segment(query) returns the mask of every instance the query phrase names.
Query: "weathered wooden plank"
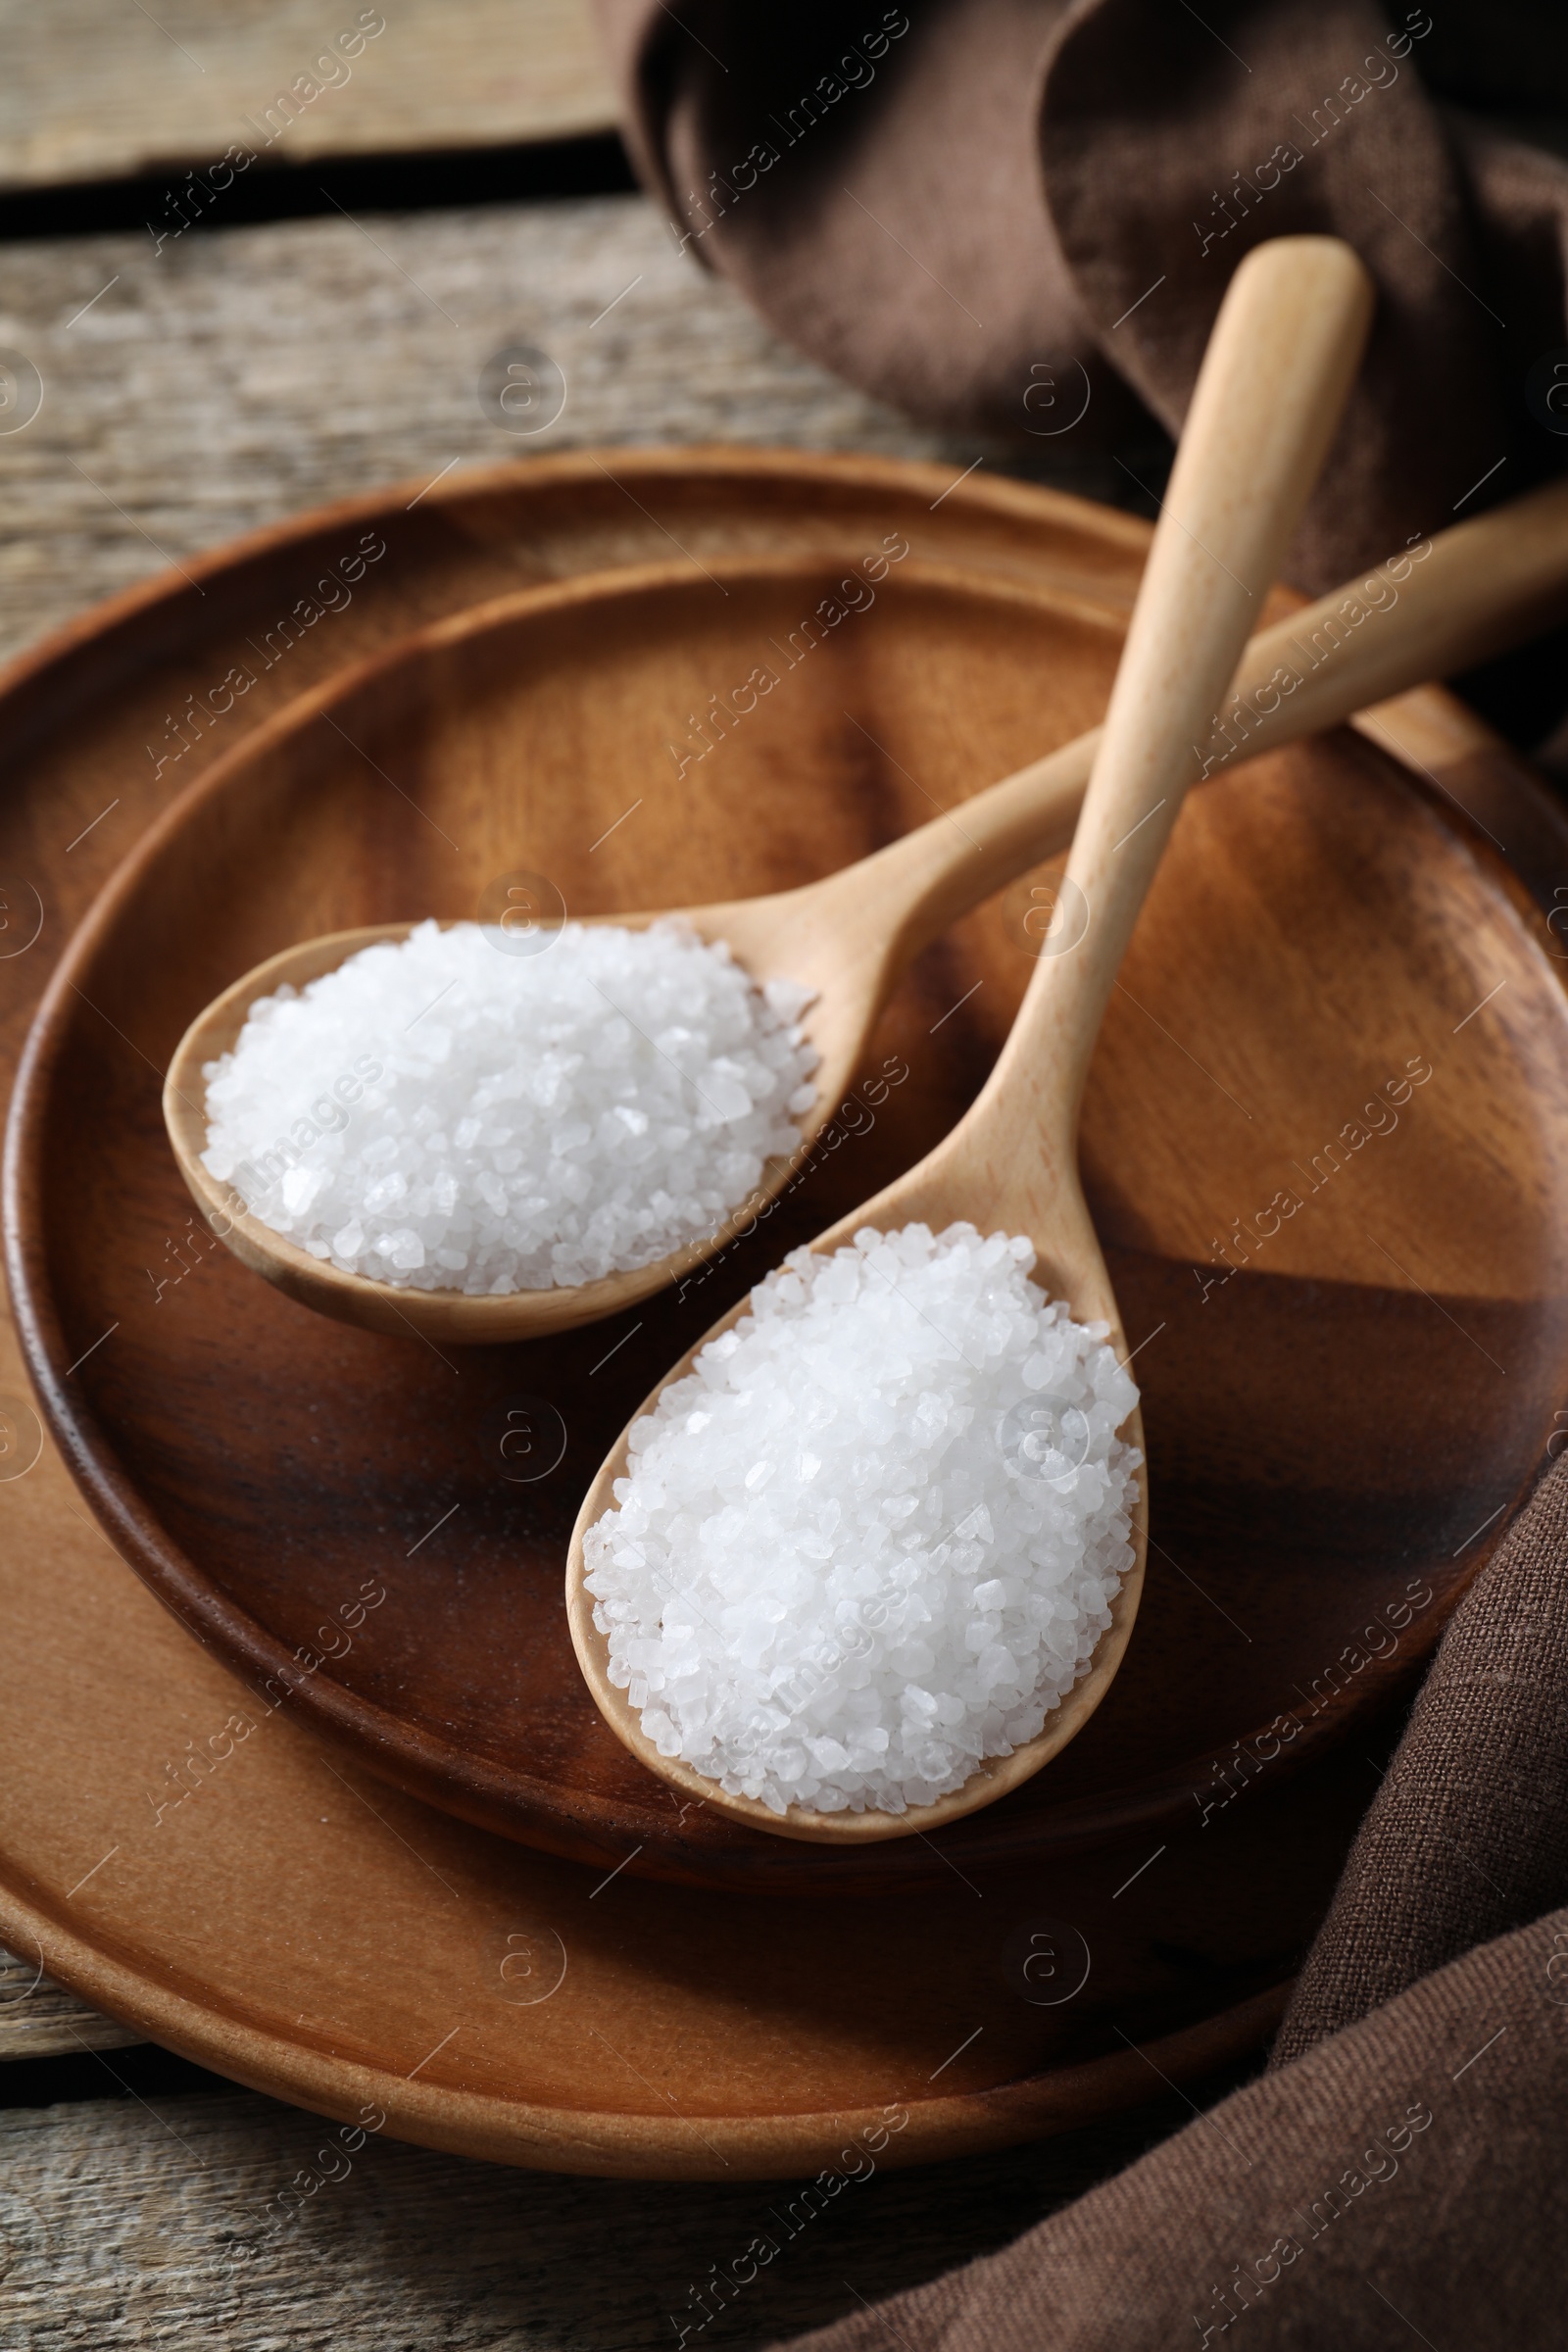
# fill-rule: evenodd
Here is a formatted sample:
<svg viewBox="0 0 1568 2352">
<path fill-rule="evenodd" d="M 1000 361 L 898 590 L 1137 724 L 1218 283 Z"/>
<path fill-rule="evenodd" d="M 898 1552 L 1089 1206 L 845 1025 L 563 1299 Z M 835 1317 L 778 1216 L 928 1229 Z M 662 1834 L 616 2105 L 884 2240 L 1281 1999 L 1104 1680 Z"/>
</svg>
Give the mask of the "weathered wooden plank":
<svg viewBox="0 0 1568 2352">
<path fill-rule="evenodd" d="M 136 2032 L 101 2015 L 44 1975 L 37 1963 L 0 1947 L 0 2063 L 132 2045 L 143 2038 Z"/>
<path fill-rule="evenodd" d="M 401 0 L 385 10 L 347 0 L 330 12 L 314 0 L 273 0 L 237 8 L 232 0 L 161 0 L 154 11 L 88 0 L 52 0 L 46 8 L 2 0 L 0 29 L 7 70 L 0 85 L 0 187 L 37 186 L 204 166 L 237 143 L 265 163 L 302 163 L 314 157 L 527 141 L 612 128 L 615 111 L 584 0 Z"/>
<path fill-rule="evenodd" d="M 42 408 L 19 430 L 0 375 L 0 653 L 7 653 L 92 601 L 209 545 L 304 507 L 402 477 L 595 442 L 734 439 L 939 456 L 946 445 L 822 372 L 776 340 L 731 288 L 677 254 L 651 207 L 638 197 L 611 197 L 368 220 L 329 219 L 184 233 L 156 250 L 148 236 L 114 235 L 0 246 L 0 344 L 29 361 L 42 378 Z M 533 434 L 478 389 L 487 361 L 520 343 L 544 349 L 564 377 L 564 409 Z"/>
<path fill-rule="evenodd" d="M 800 2185 L 633 2183 L 524 2174 L 365 2137 L 246 2094 L 99 2102 L 0 2116 L 0 2222 L 11 2260 L 0 2284 L 0 2343 L 10 2352 L 175 2344 L 224 2352 L 666 2352 L 683 2340 L 741 2349 L 790 2334 L 995 2247 L 1130 2158 L 1186 2114 L 1173 2102 L 1023 2150 L 903 2174 L 842 2176 L 832 2195 L 804 2199 Z M 280 2195 L 296 2183 L 297 2217 L 278 2224 Z"/>
</svg>

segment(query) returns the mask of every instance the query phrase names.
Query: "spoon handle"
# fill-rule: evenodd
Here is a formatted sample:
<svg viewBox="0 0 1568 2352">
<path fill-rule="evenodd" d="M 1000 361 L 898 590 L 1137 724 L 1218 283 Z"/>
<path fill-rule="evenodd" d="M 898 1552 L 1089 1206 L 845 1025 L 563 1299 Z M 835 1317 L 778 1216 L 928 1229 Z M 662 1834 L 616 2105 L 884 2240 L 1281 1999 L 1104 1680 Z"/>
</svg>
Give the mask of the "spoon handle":
<svg viewBox="0 0 1568 2352">
<path fill-rule="evenodd" d="M 1312 236 L 1278 239 L 1254 249 L 1232 278 L 1205 354 L 1138 596 L 1060 893 L 1028 992 L 1003 1056 L 964 1124 L 999 1121 L 1023 1158 L 1029 1137 L 1050 1136 L 1069 1156 L 1089 1058 L 1126 946 L 1185 794 L 1196 778 L 1250 629 L 1254 624 L 1339 421 L 1365 342 L 1373 302 L 1370 280 L 1351 249 L 1336 239 Z"/>
<path fill-rule="evenodd" d="M 1445 531 L 1411 543 L 1249 641 L 1199 768 L 1211 774 L 1365 712 L 1373 739 L 1400 743 L 1375 707 L 1427 681 L 1477 664 L 1544 630 L 1568 611 L 1568 480 L 1557 480 Z M 1070 843 L 1102 731 L 1096 727 L 962 803 L 959 823 L 936 816 L 846 873 L 845 890 L 862 923 L 868 902 L 884 909 L 875 933 L 893 943 L 888 959 L 890 978 L 979 903 Z"/>
</svg>

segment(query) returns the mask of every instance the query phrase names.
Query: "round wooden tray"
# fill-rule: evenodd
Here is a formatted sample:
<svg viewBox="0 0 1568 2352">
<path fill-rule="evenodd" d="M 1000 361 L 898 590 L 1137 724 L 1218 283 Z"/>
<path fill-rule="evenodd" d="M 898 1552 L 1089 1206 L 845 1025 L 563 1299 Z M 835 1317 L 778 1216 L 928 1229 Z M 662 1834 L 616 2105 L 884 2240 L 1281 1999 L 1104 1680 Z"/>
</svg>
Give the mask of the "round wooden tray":
<svg viewBox="0 0 1568 2352">
<path fill-rule="evenodd" d="M 613 1879 L 488 1837 L 389 1790 L 293 1727 L 296 1701 L 265 1711 L 127 1576 L 34 1422 L 10 1324 L 0 1331 L 0 1386 L 17 1430 L 0 1467 L 35 1466 L 0 1481 L 0 1586 L 11 1638 L 0 1656 L 0 1930 L 92 2000 L 235 2077 L 344 2118 L 376 2101 L 404 2135 L 509 2161 L 607 2172 L 766 2176 L 826 2165 L 890 2103 L 907 2116 L 879 2160 L 905 2162 L 1025 2137 L 1144 2095 L 1152 2063 L 1178 2080 L 1256 2040 L 1326 1897 L 1370 1777 L 1349 1749 L 1285 1778 L 1290 1743 L 1185 1791 L 1180 1823 L 1053 1866 L 1048 1896 L 994 1864 L 942 1870 L 942 1889 L 797 1905 Z M 919 557 L 1127 604 L 1145 535 L 1138 524 L 1012 484 L 964 484 L 923 468 L 716 451 L 564 460 L 466 478 L 405 517 L 403 494 L 306 519 L 191 566 L 201 590 L 166 580 L 90 615 L 0 683 L 0 863 L 9 936 L 30 941 L 0 973 L 9 1060 L 69 926 L 135 834 L 241 722 L 220 711 L 160 771 L 166 712 L 189 711 L 334 560 L 368 536 L 388 551 L 276 661 L 235 709 L 255 715 L 416 623 L 573 564 L 666 560 L 672 530 L 699 565 L 762 546 L 850 558 L 898 529 Z M 1484 818 L 1548 901 L 1562 834 L 1507 757 L 1441 697 L 1408 715 L 1428 767 Z M 1193 969 L 1158 973 L 1140 1002 L 1173 1034 L 1225 937 L 1200 906 Z M 1092 1971 L 1064 2001 L 1043 2004 L 1030 1956 L 1074 1951 L 1086 1939 Z M 1485 849 L 1444 833 L 1496 926 L 1510 899 Z M 1556 1324 L 1509 1275 L 1505 1250 L 1481 1269 L 1530 1328 Z M 1407 819 L 1406 791 L 1382 761 L 1350 756 L 1370 794 Z M 1523 901 L 1503 938 L 1532 1003 L 1539 978 Z M 1420 1496 L 1431 1445 L 1412 1446 L 1376 1491 Z M 1535 1074 L 1549 1095 L 1561 1050 L 1544 1011 Z M 1347 1396 L 1348 1461 L 1377 1457 Z M 1398 1543 L 1371 1525 L 1366 1550 L 1385 1570 Z M 1497 1353 L 1459 1288 L 1441 1297 Z M 1515 1100 L 1494 1133 L 1539 1133 Z M 1337 745 L 1321 800 L 1343 796 L 1345 751 Z M 1352 1690 L 1378 1668 L 1371 1658 L 1337 1671 Z M 1365 880 L 1366 924 L 1377 922 L 1382 874 Z M 192 1301 L 217 1268 L 206 1265 L 172 1297 Z M 1421 1615 L 1389 1641 L 1402 1665 Z M 1238 1279 L 1205 1307 L 1246 1300 Z"/>
</svg>

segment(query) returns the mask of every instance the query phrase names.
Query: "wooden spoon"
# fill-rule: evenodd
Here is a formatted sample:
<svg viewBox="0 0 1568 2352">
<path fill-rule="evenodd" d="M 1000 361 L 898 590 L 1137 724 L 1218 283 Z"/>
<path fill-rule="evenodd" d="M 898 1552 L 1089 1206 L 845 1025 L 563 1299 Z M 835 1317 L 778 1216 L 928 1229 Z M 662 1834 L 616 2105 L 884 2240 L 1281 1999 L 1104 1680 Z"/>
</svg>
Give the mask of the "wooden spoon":
<svg viewBox="0 0 1568 2352">
<path fill-rule="evenodd" d="M 1209 342 L 1135 608 L 1052 927 L 1011 1033 L 985 1089 L 961 1121 L 922 1162 L 818 1239 L 812 1250 L 831 1253 L 867 1226 L 890 1232 L 918 1221 L 939 1232 L 957 1219 L 1030 1238 L 1039 1255 L 1035 1279 L 1081 1323 L 1103 1323 L 1124 1361 L 1127 1340 L 1077 1174 L 1077 1118 L 1091 1054 L 1127 942 L 1200 758 L 1196 753 L 1324 458 L 1362 351 L 1372 310 L 1371 284 L 1353 253 L 1336 239 L 1299 236 L 1256 247 L 1235 272 Z M 1133 1513 L 1135 1554 L 1087 1673 L 1031 1741 L 978 1768 L 956 1792 L 906 1812 L 823 1813 L 794 1805 L 782 1817 L 658 1751 L 626 1696 L 609 1681 L 609 1649 L 585 1583 L 584 1538 L 614 1502 L 628 1460 L 630 1423 L 588 1493 L 571 1537 L 565 1588 L 573 1644 L 593 1697 L 617 1737 L 658 1775 L 718 1810 L 789 1838 L 846 1843 L 924 1833 L 993 1801 L 1033 1774 L 1082 1727 L 1107 1690 L 1123 1655 L 1142 1590 L 1148 1500 L 1140 1472 Z M 744 1299 L 671 1372 L 670 1381 L 686 1376 L 700 1350 L 749 1310 Z M 1142 1417 L 1135 1406 L 1122 1434 L 1142 1448 Z"/>
<path fill-rule="evenodd" d="M 1554 619 L 1568 586 L 1568 482 L 1558 482 L 1416 545 L 1250 640 L 1229 694 L 1200 720 L 1207 764 L 1215 770 L 1320 730 L 1427 679 L 1490 657 Z M 725 939 L 757 980 L 790 976 L 819 992 L 805 1024 L 821 1056 L 815 1106 L 801 1122 L 803 1152 L 830 1119 L 853 1082 L 882 1006 L 910 959 L 974 906 L 1068 843 L 1102 733 L 1094 729 L 873 855 L 815 883 L 779 894 L 676 910 L 706 939 Z M 235 1191 L 201 1165 L 206 1140 L 204 1066 L 232 1048 L 252 1004 L 286 982 L 299 988 L 373 941 L 405 937 L 413 924 L 401 923 L 322 935 L 283 951 L 239 978 L 196 1018 L 171 1060 L 163 1099 L 167 1128 L 186 1184 L 212 1225 L 245 1263 L 314 1309 L 383 1332 L 471 1343 L 518 1340 L 610 1316 L 700 1267 L 781 1189 L 796 1162 L 771 1159 L 757 1191 L 716 1229 L 644 1268 L 574 1287 L 484 1298 L 389 1286 L 321 1262 L 246 1211 Z M 656 916 L 636 911 L 589 918 L 641 928 Z"/>
</svg>

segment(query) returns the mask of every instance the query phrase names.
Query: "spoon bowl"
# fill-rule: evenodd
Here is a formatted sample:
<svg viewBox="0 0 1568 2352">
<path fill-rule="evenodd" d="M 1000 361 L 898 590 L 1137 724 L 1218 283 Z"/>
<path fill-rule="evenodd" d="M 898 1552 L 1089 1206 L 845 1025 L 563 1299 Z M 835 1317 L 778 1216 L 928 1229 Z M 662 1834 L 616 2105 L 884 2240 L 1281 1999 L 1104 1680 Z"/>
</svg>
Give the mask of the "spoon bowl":
<svg viewBox="0 0 1568 2352">
<path fill-rule="evenodd" d="M 788 1182 L 797 1160 L 779 1155 L 766 1161 L 759 1188 L 698 1241 L 644 1266 L 578 1285 L 496 1296 L 418 1290 L 374 1280 L 318 1258 L 251 1211 L 229 1182 L 213 1176 L 201 1159 L 207 1139 L 204 1068 L 233 1048 L 254 1004 L 287 985 L 299 990 L 370 945 L 407 938 L 416 924 L 404 921 L 326 934 L 281 951 L 241 977 L 204 1009 L 182 1038 L 165 1075 L 165 1125 L 188 1188 L 214 1231 L 244 1263 L 307 1305 L 342 1320 L 397 1336 L 411 1331 L 459 1344 L 501 1343 L 534 1337 L 612 1316 L 655 1293 L 728 1245 L 748 1219 Z M 710 906 L 577 917 L 578 921 L 640 930 L 672 912 L 710 944 L 725 940 L 756 982 L 787 976 L 818 990 L 808 1028 L 820 1056 L 816 1104 L 800 1122 L 803 1152 L 813 1141 L 851 1086 L 881 1003 L 867 1005 L 862 992 L 833 984 L 831 940 L 811 920 L 822 885 L 796 892 Z"/>
<path fill-rule="evenodd" d="M 673 1787 L 756 1827 L 807 1842 L 853 1845 L 925 1834 L 1004 1795 L 1027 1780 L 1072 1740 L 1098 1707 L 1122 1661 L 1142 1597 L 1146 1562 L 1147 1482 L 1142 1460 L 1130 1475 L 1134 1557 L 1109 1604 L 1111 1622 L 1096 1645 L 1091 1670 L 1052 1711 L 1040 1733 L 1004 1755 L 987 1759 L 957 1792 L 897 1814 L 876 1808 L 829 1814 L 794 1804 L 781 1816 L 760 1801 L 724 1792 L 695 1767 L 661 1753 L 623 1690 L 611 1682 L 609 1641 L 595 1621 L 593 1596 L 587 1588 L 583 1547 L 587 1533 L 614 1504 L 614 1487 L 629 1469 L 629 1423 L 586 1494 L 572 1535 L 566 1581 L 567 1617 L 574 1650 L 595 1701 L 620 1740 L 640 1761 Z M 919 1221 L 939 1231 L 954 1219 L 956 1199 L 973 1199 L 965 1121 L 914 1169 L 871 1202 L 838 1222 L 810 1245 L 814 1254 L 830 1254 L 869 1224 L 887 1232 Z M 1053 1203 L 1054 1254 L 1035 1268 L 1034 1279 L 1050 1298 L 1065 1300 L 1076 1322 L 1104 1322 L 1115 1353 L 1125 1360 L 1127 1349 L 1116 1300 L 1073 1169 L 1067 1171 L 1066 1195 Z M 690 1374 L 700 1353 L 752 1310 L 744 1298 L 707 1331 L 650 1395 L 633 1420 L 652 1410 L 664 1389 Z M 1040 1200 L 1022 1198 L 1003 1185 L 989 1213 L 996 1230 L 1034 1232 Z M 1142 1457 L 1144 1437 L 1141 1407 L 1136 1404 L 1118 1434 Z"/>
<path fill-rule="evenodd" d="M 1360 359 L 1372 314 L 1371 282 L 1353 253 L 1336 239 L 1283 238 L 1253 250 L 1232 278 L 1207 349 L 1132 618 L 1071 852 L 1025 1001 L 988 1084 L 962 1120 L 924 1160 L 811 1245 L 829 1254 L 865 1226 L 889 1233 L 918 1221 L 938 1233 L 958 1219 L 1031 1241 L 1039 1286 L 1080 1324 L 1104 1325 L 1119 1361 L 1130 1360 L 1110 1278 L 1083 1197 L 1077 1169 L 1077 1122 L 1091 1054 L 1124 951 L 1247 637 L 1319 470 Z M 902 1814 L 818 1810 L 793 1803 L 782 1815 L 658 1752 L 609 1673 L 609 1652 L 587 1584 L 586 1538 L 615 1497 L 630 1457 L 630 1424 L 588 1493 L 572 1535 L 565 1589 L 574 1646 L 593 1697 L 615 1734 L 656 1773 L 719 1809 L 787 1837 L 827 1843 L 920 1834 L 992 1802 L 1040 1769 L 1093 1714 L 1119 1668 L 1137 1612 L 1147 1551 L 1148 1500 L 1141 1470 L 1134 1472 L 1130 1516 L 1134 1555 L 1085 1673 L 1032 1740 L 982 1764 L 946 1796 Z M 743 1300 L 679 1366 L 684 1374 L 710 1342 L 748 1310 Z M 1121 1429 L 1142 1459 L 1143 1421 L 1136 1403 Z"/>
</svg>

